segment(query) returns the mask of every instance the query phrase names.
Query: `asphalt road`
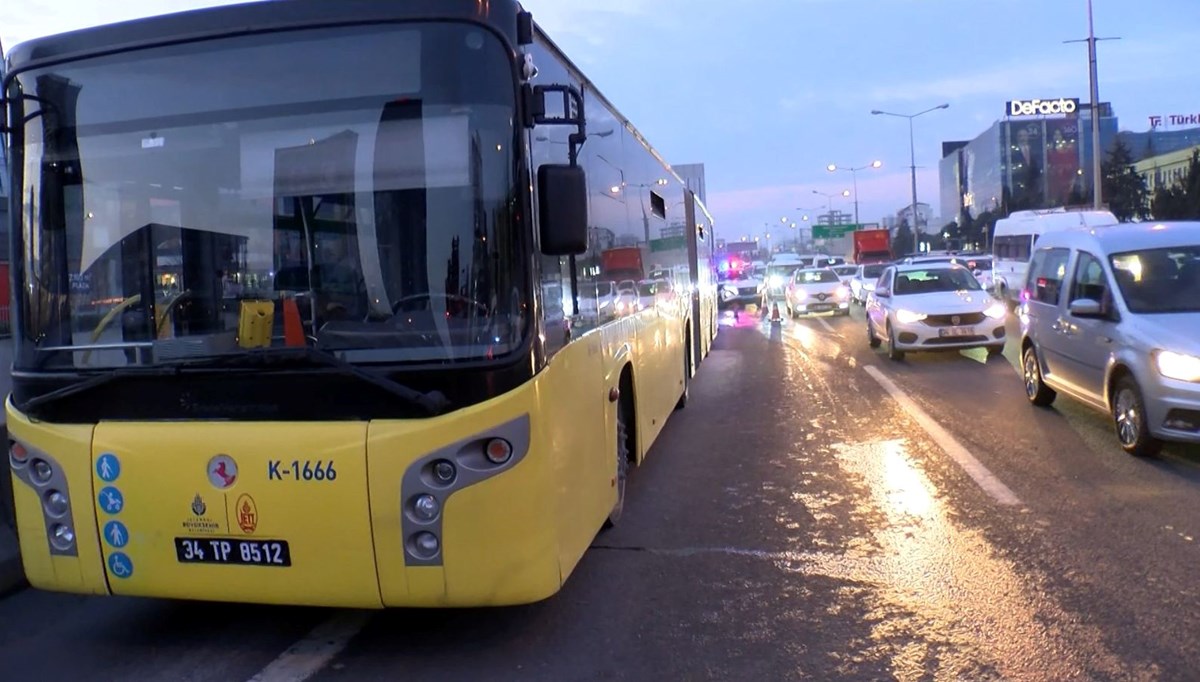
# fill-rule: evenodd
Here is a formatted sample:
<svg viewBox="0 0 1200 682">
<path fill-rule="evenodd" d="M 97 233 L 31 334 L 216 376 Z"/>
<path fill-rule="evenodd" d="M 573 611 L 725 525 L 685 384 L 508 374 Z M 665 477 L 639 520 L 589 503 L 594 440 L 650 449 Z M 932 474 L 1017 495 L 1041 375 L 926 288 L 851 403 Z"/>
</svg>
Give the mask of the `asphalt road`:
<svg viewBox="0 0 1200 682">
<path fill-rule="evenodd" d="M 526 680 L 1195 679 L 1195 653 L 1200 643 L 1200 591 L 1192 569 L 1200 559 L 1200 451 L 1173 446 L 1158 460 L 1138 461 L 1121 453 L 1104 418 L 1064 401 L 1049 411 L 1027 405 L 1012 357 L 987 359 L 982 352 L 910 356 L 899 364 L 868 348 L 860 312 L 851 317 L 788 321 L 780 328 L 726 318 L 716 349 L 693 382 L 690 406 L 673 416 L 644 466 L 632 474 L 622 525 L 600 535 L 560 595 L 533 606 L 493 610 L 349 612 L 62 596 L 27 590 L 0 601 L 0 679 L 205 680 L 287 679 Z"/>
</svg>

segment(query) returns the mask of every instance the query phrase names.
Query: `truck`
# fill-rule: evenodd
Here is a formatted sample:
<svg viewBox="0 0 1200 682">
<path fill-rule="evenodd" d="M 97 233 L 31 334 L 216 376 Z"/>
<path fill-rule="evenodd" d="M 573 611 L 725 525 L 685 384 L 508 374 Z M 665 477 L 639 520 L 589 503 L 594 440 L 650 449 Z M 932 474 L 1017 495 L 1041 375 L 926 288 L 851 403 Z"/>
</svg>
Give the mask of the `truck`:
<svg viewBox="0 0 1200 682">
<path fill-rule="evenodd" d="M 625 247 L 617 247 L 603 251 L 601 255 L 601 270 L 604 278 L 611 281 L 632 280 L 636 282 L 641 280 L 645 277 L 645 273 L 641 248 L 637 246 L 629 246 Z"/>
<path fill-rule="evenodd" d="M 890 262 L 893 257 L 891 252 L 890 233 L 889 229 L 868 229 L 853 232 L 853 250 L 852 254 L 853 262 L 857 264 L 869 264 Z"/>
</svg>

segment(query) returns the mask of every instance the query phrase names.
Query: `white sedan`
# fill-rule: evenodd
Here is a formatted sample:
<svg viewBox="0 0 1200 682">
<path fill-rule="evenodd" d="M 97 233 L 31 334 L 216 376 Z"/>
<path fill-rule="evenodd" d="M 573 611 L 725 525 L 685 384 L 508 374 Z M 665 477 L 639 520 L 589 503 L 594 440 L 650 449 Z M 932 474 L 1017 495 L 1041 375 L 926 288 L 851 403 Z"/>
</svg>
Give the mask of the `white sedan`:
<svg viewBox="0 0 1200 682">
<path fill-rule="evenodd" d="M 886 264 L 864 264 L 857 266 L 857 273 L 852 277 L 849 284 L 851 291 L 851 298 L 853 302 L 864 305 L 870 293 L 874 291 L 877 280 L 887 266 Z"/>
<path fill-rule="evenodd" d="M 867 297 L 867 337 L 872 348 L 876 348 L 886 341 L 889 358 L 902 360 L 906 351 L 957 350 L 981 347 L 987 348 L 989 355 L 997 355 L 1003 352 L 1006 339 L 1006 306 L 983 289 L 970 271 L 960 265 L 949 263 L 915 263 L 888 266 L 879 279 L 876 289 Z"/>
<path fill-rule="evenodd" d="M 834 271 L 828 268 L 797 269 L 785 289 L 786 306 L 790 316 L 794 317 L 804 313 L 832 312 L 838 315 L 849 315 L 849 290 Z"/>
</svg>

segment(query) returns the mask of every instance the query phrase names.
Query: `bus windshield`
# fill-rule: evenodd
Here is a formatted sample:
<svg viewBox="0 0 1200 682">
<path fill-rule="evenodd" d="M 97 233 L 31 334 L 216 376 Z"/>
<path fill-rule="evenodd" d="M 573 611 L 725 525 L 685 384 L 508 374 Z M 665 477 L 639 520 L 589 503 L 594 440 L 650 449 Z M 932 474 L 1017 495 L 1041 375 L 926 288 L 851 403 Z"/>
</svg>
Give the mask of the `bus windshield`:
<svg viewBox="0 0 1200 682">
<path fill-rule="evenodd" d="M 250 347 L 312 344 L 354 362 L 438 362 L 499 357 L 518 349 L 528 332 L 529 290 L 524 241 L 514 219 L 514 82 L 511 58 L 490 31 L 463 24 L 422 23 L 418 25 L 359 26 L 250 35 L 122 53 L 20 73 L 15 78 L 26 97 L 10 101 L 12 120 L 28 119 L 14 189 L 27 199 L 18 221 L 25 243 L 24 327 L 16 364 L 31 367 L 112 367 L 244 352 Z"/>
</svg>

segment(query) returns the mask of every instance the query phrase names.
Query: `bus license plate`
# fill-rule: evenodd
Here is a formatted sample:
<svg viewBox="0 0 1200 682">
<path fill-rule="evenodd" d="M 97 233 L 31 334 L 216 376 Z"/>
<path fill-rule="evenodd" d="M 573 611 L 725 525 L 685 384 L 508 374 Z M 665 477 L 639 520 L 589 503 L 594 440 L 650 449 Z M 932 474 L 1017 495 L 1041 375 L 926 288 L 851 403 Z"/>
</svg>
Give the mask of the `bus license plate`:
<svg viewBox="0 0 1200 682">
<path fill-rule="evenodd" d="M 291 567 L 290 551 L 287 541 L 269 540 L 175 538 L 177 560 L 181 563 L 195 563 Z"/>
<path fill-rule="evenodd" d="M 948 328 L 939 329 L 939 335 L 942 337 L 957 337 L 970 336 L 974 335 L 974 331 L 973 327 L 952 327 Z"/>
</svg>

